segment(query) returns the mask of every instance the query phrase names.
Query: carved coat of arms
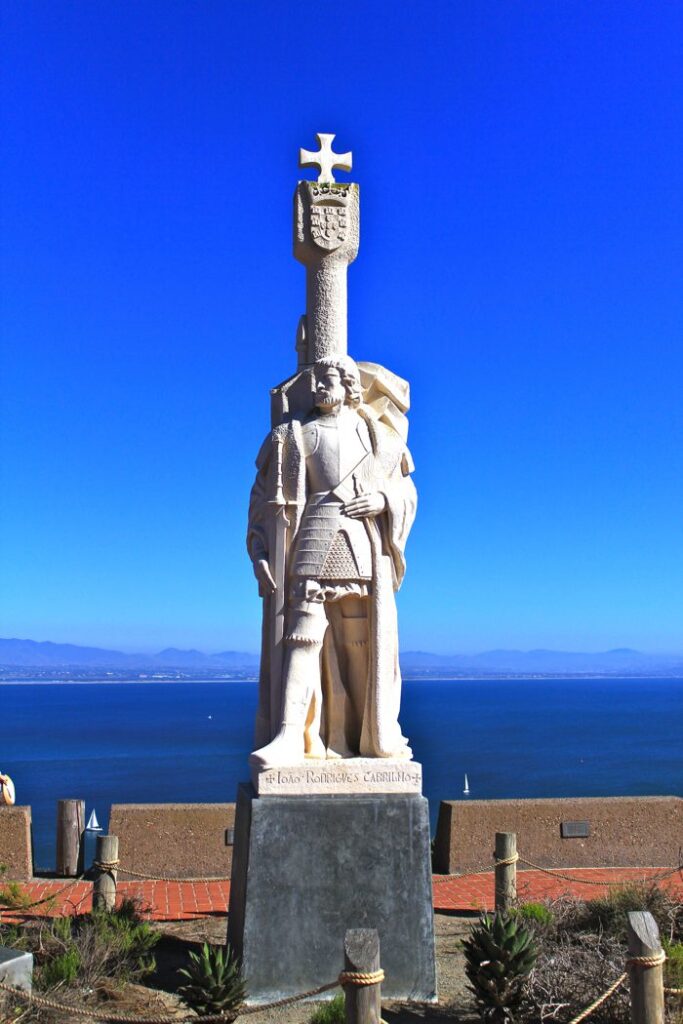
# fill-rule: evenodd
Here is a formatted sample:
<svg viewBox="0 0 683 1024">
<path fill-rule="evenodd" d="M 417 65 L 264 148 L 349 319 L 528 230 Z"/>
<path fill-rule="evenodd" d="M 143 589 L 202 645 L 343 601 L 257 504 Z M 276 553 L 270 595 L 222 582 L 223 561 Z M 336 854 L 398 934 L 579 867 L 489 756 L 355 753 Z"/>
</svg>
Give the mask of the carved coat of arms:
<svg viewBox="0 0 683 1024">
<path fill-rule="evenodd" d="M 334 250 L 346 240 L 347 228 L 347 212 L 344 206 L 320 204 L 311 206 L 310 216 L 311 236 L 314 242 L 320 247 L 327 250 Z"/>
</svg>

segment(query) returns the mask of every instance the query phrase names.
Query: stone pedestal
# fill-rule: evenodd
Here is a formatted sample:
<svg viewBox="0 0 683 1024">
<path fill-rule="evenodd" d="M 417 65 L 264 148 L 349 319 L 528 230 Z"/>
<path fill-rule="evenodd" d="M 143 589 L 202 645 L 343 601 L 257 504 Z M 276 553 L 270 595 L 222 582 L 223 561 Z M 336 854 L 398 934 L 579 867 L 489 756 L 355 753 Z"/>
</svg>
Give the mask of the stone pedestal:
<svg viewBox="0 0 683 1024">
<path fill-rule="evenodd" d="M 343 942 L 347 928 L 378 928 L 382 963 L 386 977 L 381 989 L 384 997 L 428 1001 L 436 999 L 436 988 L 428 802 L 417 793 L 257 796 L 251 783 L 238 788 L 228 940 L 242 961 L 252 1006 L 311 989 L 336 979 L 343 966 Z"/>
</svg>

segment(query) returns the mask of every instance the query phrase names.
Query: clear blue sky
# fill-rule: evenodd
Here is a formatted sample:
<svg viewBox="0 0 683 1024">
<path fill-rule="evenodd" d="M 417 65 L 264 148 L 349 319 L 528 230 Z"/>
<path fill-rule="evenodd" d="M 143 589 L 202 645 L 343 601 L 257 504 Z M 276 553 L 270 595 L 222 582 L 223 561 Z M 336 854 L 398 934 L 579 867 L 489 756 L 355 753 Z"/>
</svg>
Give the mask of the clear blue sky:
<svg viewBox="0 0 683 1024">
<path fill-rule="evenodd" d="M 328 5 L 295 2 L 7 0 L 2 5 L 1 257 L 2 329 L 1 635 L 149 650 L 169 645 L 256 650 L 261 610 L 242 541 L 254 457 L 268 424 L 268 389 L 292 372 L 295 327 L 304 304 L 304 271 L 291 256 L 291 209 L 299 146 L 314 147 L 314 131 L 337 132 L 337 148 L 354 152 L 353 179 L 361 183 L 361 251 L 349 274 L 350 354 L 385 364 L 413 383 L 412 443 L 421 505 L 408 552 L 409 570 L 400 599 L 403 647 L 452 652 L 504 646 L 597 649 L 628 645 L 651 651 L 683 651 L 683 7 L 673 2 L 348 2 Z"/>
</svg>

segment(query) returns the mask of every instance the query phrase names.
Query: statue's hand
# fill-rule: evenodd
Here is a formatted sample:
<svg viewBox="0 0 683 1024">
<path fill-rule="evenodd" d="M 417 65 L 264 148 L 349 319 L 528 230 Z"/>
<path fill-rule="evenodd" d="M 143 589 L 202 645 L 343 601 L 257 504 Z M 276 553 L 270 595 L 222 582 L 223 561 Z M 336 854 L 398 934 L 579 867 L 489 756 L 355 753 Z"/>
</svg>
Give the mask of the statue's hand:
<svg viewBox="0 0 683 1024">
<path fill-rule="evenodd" d="M 264 597 L 275 592 L 276 588 L 276 584 L 271 573 L 267 559 L 259 559 L 253 563 L 254 573 L 259 584 L 259 596 Z"/>
<path fill-rule="evenodd" d="M 370 492 L 372 493 L 363 494 L 346 503 L 343 510 L 344 514 L 352 518 L 363 518 L 376 515 L 382 512 L 386 506 L 386 499 L 384 494 L 380 492 Z"/>
</svg>

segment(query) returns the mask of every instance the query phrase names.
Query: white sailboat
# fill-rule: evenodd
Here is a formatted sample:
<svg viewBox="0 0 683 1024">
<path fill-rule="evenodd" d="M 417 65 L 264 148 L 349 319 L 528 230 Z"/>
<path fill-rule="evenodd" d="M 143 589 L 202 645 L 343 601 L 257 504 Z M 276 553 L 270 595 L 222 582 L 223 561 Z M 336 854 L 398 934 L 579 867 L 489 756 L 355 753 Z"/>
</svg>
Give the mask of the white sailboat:
<svg viewBox="0 0 683 1024">
<path fill-rule="evenodd" d="M 469 786 L 468 777 L 466 773 L 464 776 L 464 785 L 463 794 L 467 796 L 471 795 L 470 794 L 470 790 Z"/>
<path fill-rule="evenodd" d="M 91 832 L 96 832 L 103 831 L 98 821 L 95 810 L 93 809 L 87 823 L 86 827 L 86 831 Z"/>
</svg>

